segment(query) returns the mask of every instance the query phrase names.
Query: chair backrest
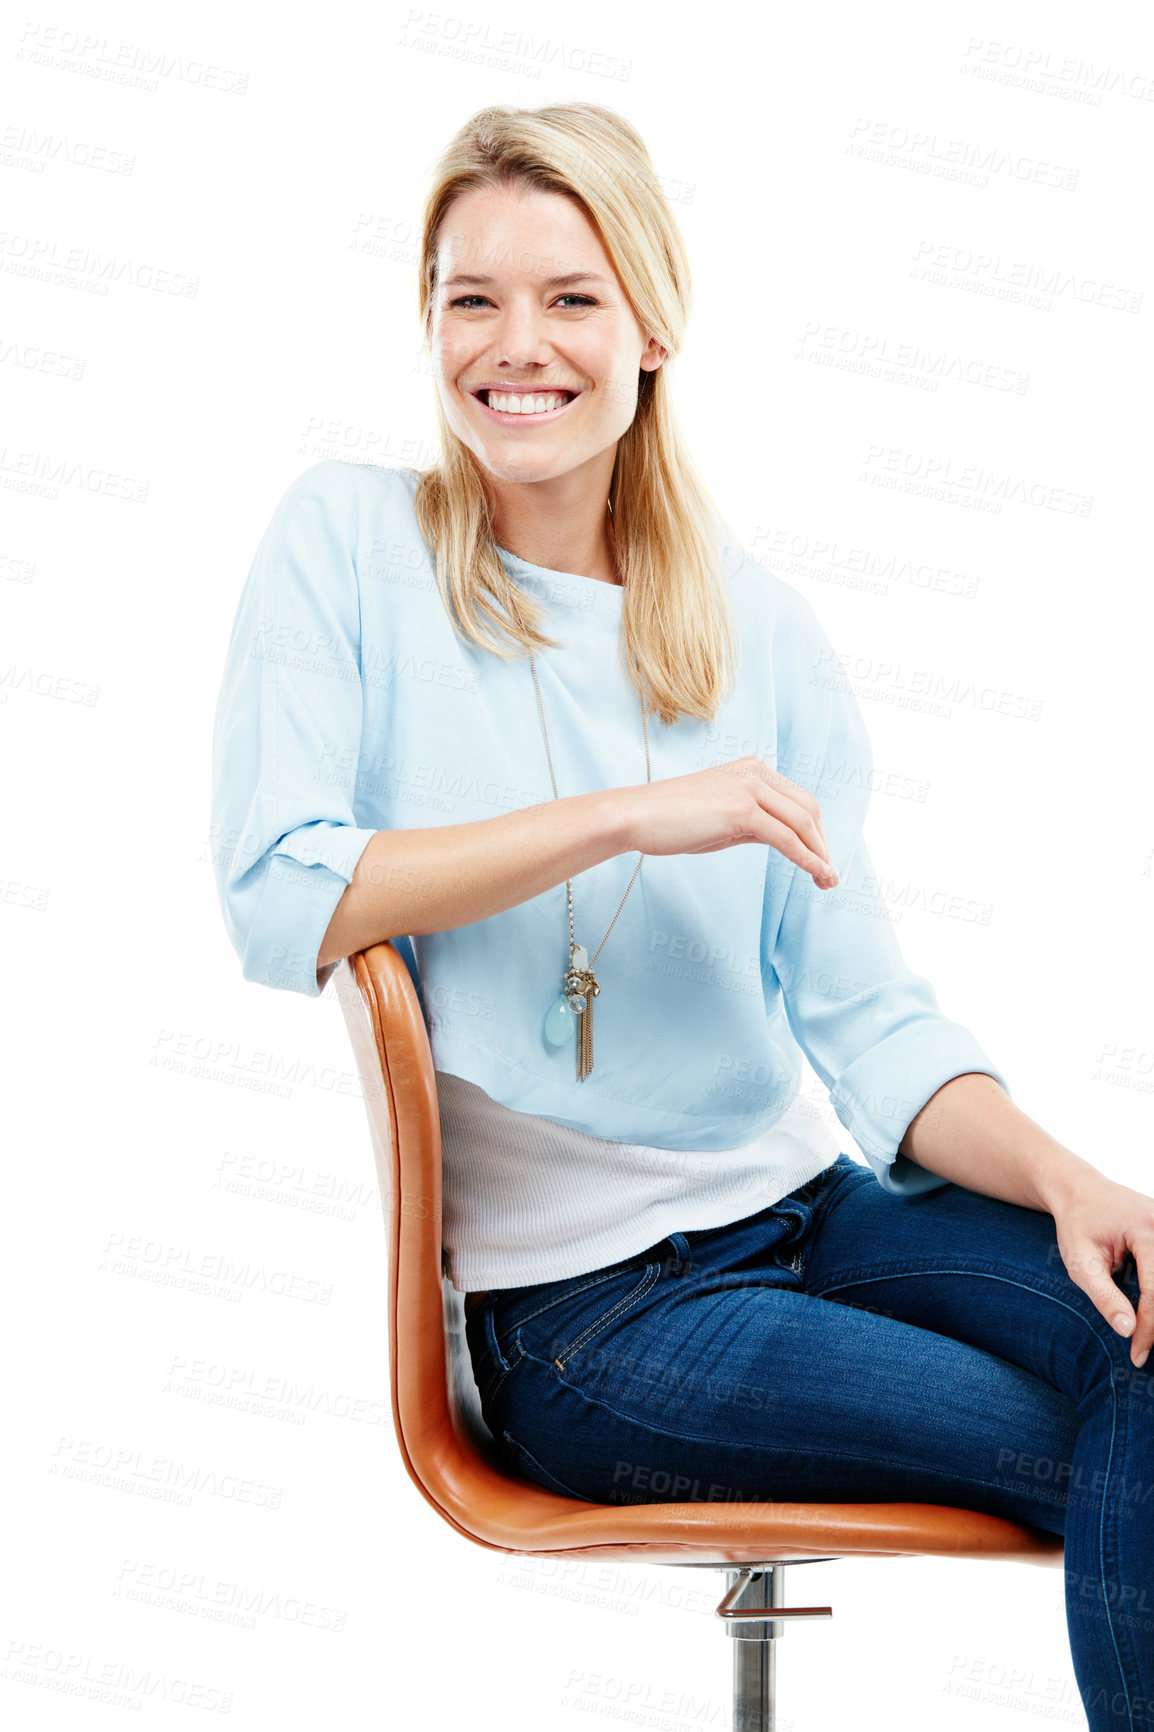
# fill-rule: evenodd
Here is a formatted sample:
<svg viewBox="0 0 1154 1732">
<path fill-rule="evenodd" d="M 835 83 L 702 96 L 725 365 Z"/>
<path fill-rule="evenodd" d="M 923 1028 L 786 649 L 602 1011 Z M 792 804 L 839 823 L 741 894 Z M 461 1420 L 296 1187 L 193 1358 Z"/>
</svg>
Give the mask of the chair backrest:
<svg viewBox="0 0 1154 1732">
<path fill-rule="evenodd" d="M 406 1468 L 426 1499 L 453 1525 L 482 1543 L 487 1516 L 520 1537 L 536 1515 L 550 1526 L 573 1510 L 573 1504 L 503 1471 L 483 1418 L 465 1340 L 463 1298 L 443 1274 L 440 1119 L 431 1046 L 420 1003 L 408 969 L 395 945 L 387 940 L 345 960 L 337 971 L 336 985 L 363 1088 L 386 1223 L 389 1363 L 394 1426 Z"/>
</svg>

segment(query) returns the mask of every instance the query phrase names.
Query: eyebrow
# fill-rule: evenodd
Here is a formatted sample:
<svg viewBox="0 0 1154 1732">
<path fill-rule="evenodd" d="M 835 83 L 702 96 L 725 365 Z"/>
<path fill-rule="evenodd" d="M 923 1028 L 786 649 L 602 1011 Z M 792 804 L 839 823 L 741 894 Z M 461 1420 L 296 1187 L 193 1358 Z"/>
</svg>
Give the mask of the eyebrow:
<svg viewBox="0 0 1154 1732">
<path fill-rule="evenodd" d="M 544 287 L 565 286 L 583 281 L 612 286 L 608 279 L 596 273 L 585 271 L 577 271 L 566 275 L 545 279 Z M 456 274 L 443 282 L 443 287 L 463 285 L 482 286 L 490 286 L 496 281 L 493 277 L 462 274 Z"/>
</svg>

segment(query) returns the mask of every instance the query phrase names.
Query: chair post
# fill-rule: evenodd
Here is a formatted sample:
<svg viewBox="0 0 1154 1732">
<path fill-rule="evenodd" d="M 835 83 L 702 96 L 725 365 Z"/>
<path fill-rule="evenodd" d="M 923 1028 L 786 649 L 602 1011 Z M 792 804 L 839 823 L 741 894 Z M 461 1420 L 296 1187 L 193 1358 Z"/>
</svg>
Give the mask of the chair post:
<svg viewBox="0 0 1154 1732">
<path fill-rule="evenodd" d="M 733 1661 L 733 1732 L 776 1732 L 776 1639 L 785 1629 L 784 1621 L 729 1623 L 728 1633 L 734 1642 Z M 745 1611 L 784 1605 L 785 1564 L 769 1564 L 752 1575 L 735 1601 L 735 1608 Z M 745 1572 L 727 1572 L 727 1586 L 731 1591 L 742 1582 Z"/>
</svg>

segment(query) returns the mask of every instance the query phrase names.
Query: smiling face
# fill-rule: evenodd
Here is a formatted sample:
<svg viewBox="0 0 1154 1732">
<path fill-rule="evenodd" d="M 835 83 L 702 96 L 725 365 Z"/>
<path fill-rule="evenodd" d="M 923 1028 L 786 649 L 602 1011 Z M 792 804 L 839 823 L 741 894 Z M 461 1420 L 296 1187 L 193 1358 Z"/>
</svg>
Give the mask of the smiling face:
<svg viewBox="0 0 1154 1732">
<path fill-rule="evenodd" d="M 430 336 L 437 390 L 450 427 L 491 475 L 510 482 L 547 481 L 575 469 L 614 448 L 636 413 L 640 370 L 659 367 L 666 351 L 640 328 L 595 229 L 572 198 L 534 188 L 485 187 L 465 192 L 450 205 L 440 232 Z"/>
</svg>

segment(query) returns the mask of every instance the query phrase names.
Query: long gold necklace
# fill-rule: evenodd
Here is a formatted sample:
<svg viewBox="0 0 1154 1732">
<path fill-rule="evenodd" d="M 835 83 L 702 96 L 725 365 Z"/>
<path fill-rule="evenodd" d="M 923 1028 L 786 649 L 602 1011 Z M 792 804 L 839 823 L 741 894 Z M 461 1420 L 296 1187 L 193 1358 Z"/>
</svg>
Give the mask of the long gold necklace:
<svg viewBox="0 0 1154 1732">
<path fill-rule="evenodd" d="M 575 938 L 571 879 L 566 879 L 568 909 L 570 965 L 564 976 L 562 991 L 545 1016 L 544 1037 L 553 1047 L 561 1047 L 577 1033 L 577 1081 L 583 1081 L 593 1070 L 593 999 L 601 992 L 593 967 L 633 886 L 645 857 L 641 853 L 632 878 L 607 930 L 591 961 L 584 946 L 578 945 Z M 530 650 L 530 660 L 536 691 L 538 707 L 555 798 L 559 798 L 552 760 L 534 657 Z M 644 705 L 642 703 L 642 728 L 646 752 L 647 782 L 651 781 L 651 766 Z"/>
</svg>

